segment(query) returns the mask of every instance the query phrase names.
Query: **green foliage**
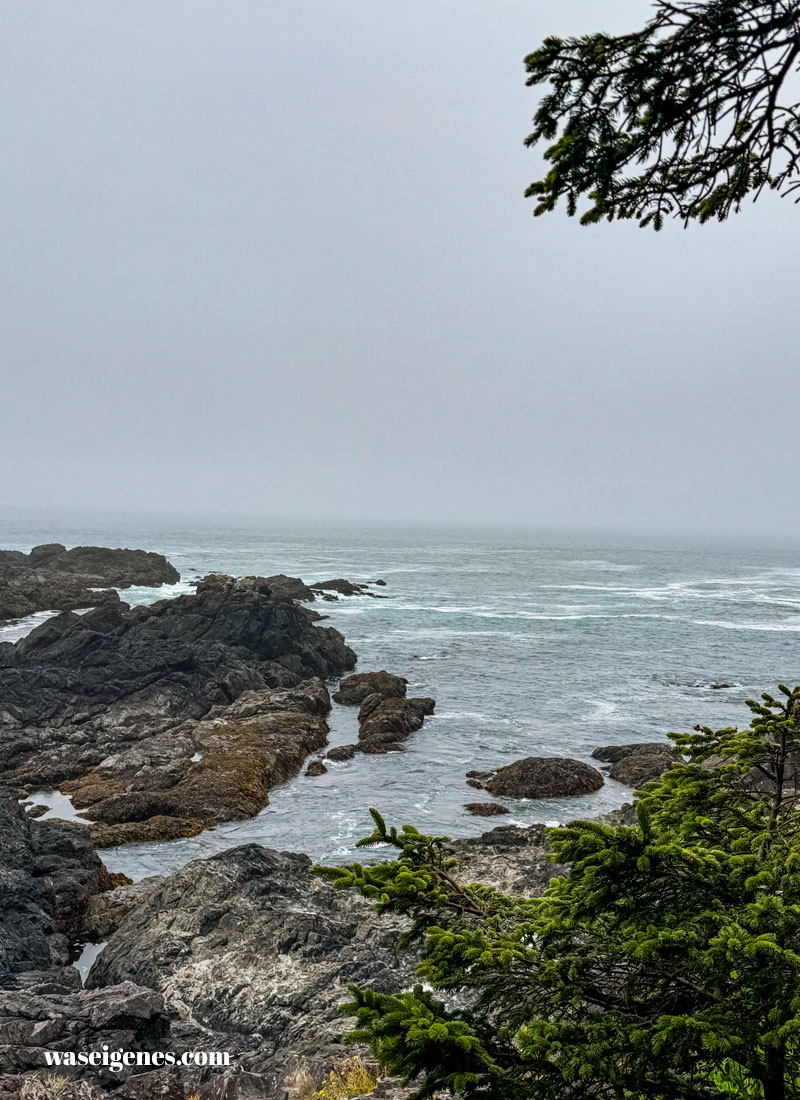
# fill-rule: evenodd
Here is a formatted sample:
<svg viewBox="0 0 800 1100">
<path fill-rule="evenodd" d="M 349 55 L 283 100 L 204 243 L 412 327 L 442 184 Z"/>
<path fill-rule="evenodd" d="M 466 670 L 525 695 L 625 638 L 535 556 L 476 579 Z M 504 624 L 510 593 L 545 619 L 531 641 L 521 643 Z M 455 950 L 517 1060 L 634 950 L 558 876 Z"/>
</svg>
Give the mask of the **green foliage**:
<svg viewBox="0 0 800 1100">
<path fill-rule="evenodd" d="M 354 988 L 345 1011 L 358 1019 L 353 1040 L 370 1043 L 376 1057 L 391 1071 L 418 1085 L 418 1097 L 431 1097 L 438 1089 L 472 1100 L 567 1100 L 584 1096 L 621 1100 L 800 1097 L 800 848 L 795 801 L 800 754 L 800 689 L 780 688 L 781 697 L 749 703 L 754 717 L 747 729 L 696 730 L 673 737 L 685 759 L 638 795 L 638 825 L 627 828 L 580 821 L 550 832 L 555 860 L 572 868 L 540 898 L 509 898 L 485 886 L 461 883 L 445 837 L 425 837 L 412 828 L 390 829 L 374 810 L 375 832 L 362 843 L 392 845 L 397 858 L 377 866 L 316 869 L 340 887 L 359 889 L 381 910 L 405 915 L 423 949 L 419 972 L 430 988 L 389 995 Z"/>
<path fill-rule="evenodd" d="M 569 214 L 576 215 L 581 198 L 590 201 L 581 218 L 583 225 L 614 218 L 632 218 L 659 231 L 668 215 L 701 222 L 726 218 L 750 194 L 757 196 L 765 186 L 788 192 L 800 186 L 796 178 L 800 156 L 800 109 L 791 80 L 800 56 L 800 5 L 794 0 L 656 0 L 654 17 L 641 30 L 615 37 L 601 33 L 570 39 L 551 37 L 526 58 L 529 85 L 547 84 L 526 145 L 549 142 L 544 155 L 550 166 L 544 178 L 532 183 L 525 194 L 537 198 L 536 215 L 554 210 L 563 197 Z"/>
</svg>

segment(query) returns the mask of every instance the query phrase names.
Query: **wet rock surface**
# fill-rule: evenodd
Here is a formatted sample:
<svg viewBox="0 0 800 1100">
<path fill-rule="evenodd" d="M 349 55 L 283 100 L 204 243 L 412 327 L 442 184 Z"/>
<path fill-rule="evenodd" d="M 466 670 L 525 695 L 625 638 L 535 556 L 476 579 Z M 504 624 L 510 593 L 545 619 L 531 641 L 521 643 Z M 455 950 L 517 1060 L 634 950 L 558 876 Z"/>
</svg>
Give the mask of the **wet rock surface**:
<svg viewBox="0 0 800 1100">
<path fill-rule="evenodd" d="M 572 796 L 594 792 L 604 785 L 603 775 L 589 765 L 569 758 L 553 757 L 528 757 L 492 772 L 475 771 L 467 773 L 471 785 L 499 796 L 529 798 L 543 798 Z"/>
<path fill-rule="evenodd" d="M 376 694 L 386 698 L 400 698 L 406 695 L 408 681 L 403 677 L 396 676 L 382 670 L 377 672 L 357 673 L 345 678 L 340 683 L 339 688 L 333 695 L 334 701 L 343 705 L 360 706 L 369 696 Z"/>
<path fill-rule="evenodd" d="M 650 742 L 600 747 L 593 751 L 592 757 L 610 765 L 607 772 L 610 777 L 628 786 L 638 789 L 646 783 L 656 779 L 671 767 L 673 763 L 681 760 L 681 755 L 671 744 L 662 742 Z"/>
<path fill-rule="evenodd" d="M 162 554 L 138 550 L 91 547 L 75 547 L 69 550 L 60 543 L 37 546 L 28 554 L 17 551 L 0 551 L 0 621 L 18 618 L 43 610 L 71 610 L 121 602 L 116 589 L 137 585 L 156 586 L 178 582 L 180 575 Z"/>
<path fill-rule="evenodd" d="M 508 808 L 498 803 L 488 802 L 473 802 L 465 804 L 464 809 L 469 813 L 475 816 L 481 816 L 485 817 L 505 815 L 510 813 Z"/>
<path fill-rule="evenodd" d="M 358 750 L 365 753 L 382 753 L 394 749 L 412 733 L 421 728 L 426 717 L 434 713 L 435 701 L 431 698 L 385 698 L 379 695 L 370 695 L 362 704 L 359 713 L 359 721 Z"/>
<path fill-rule="evenodd" d="M 50 620 L 13 646 L 0 644 L 0 779 L 27 790 L 58 786 L 107 831 L 95 833 L 100 844 L 189 835 L 212 823 L 252 815 L 266 804 L 268 789 L 297 772 L 309 754 L 326 745 L 329 696 L 319 677 L 338 676 L 354 666 L 355 656 L 337 630 L 315 626 L 308 612 L 289 599 L 275 597 L 264 579 L 211 576 L 199 584 L 195 594 L 133 609 L 100 608 L 83 616 L 66 613 Z M 124 826 L 125 832 L 109 833 L 107 827 Z"/>
</svg>

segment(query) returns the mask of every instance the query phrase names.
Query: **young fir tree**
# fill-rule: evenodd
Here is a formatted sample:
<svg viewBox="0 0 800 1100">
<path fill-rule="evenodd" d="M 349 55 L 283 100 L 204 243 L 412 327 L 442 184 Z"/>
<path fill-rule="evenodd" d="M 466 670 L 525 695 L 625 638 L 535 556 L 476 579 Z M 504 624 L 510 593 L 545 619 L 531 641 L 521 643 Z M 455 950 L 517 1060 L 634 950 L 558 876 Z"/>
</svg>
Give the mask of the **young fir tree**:
<svg viewBox="0 0 800 1100">
<path fill-rule="evenodd" d="M 800 773 L 800 688 L 780 688 L 782 698 L 749 703 L 755 717 L 745 730 L 696 728 L 694 733 L 674 737 L 686 759 L 638 795 L 638 826 L 622 828 L 580 821 L 550 832 L 555 859 L 572 867 L 538 899 L 508 897 L 480 884 L 462 885 L 455 878 L 446 838 L 423 836 L 410 826 L 389 829 L 374 809 L 375 832 L 361 844 L 391 844 L 398 852 L 396 860 L 376 865 L 316 869 L 338 887 L 358 889 L 384 911 L 411 917 L 410 939 L 422 940 L 419 975 L 438 996 L 421 987 L 392 996 L 354 987 L 345 1012 L 358 1018 L 352 1041 L 366 1041 L 390 1071 L 414 1082 L 422 1099 L 440 1090 L 472 1100 L 568 1100 L 586 1097 L 633 1100 L 800 1097 L 800 835 L 795 804 Z"/>
</svg>

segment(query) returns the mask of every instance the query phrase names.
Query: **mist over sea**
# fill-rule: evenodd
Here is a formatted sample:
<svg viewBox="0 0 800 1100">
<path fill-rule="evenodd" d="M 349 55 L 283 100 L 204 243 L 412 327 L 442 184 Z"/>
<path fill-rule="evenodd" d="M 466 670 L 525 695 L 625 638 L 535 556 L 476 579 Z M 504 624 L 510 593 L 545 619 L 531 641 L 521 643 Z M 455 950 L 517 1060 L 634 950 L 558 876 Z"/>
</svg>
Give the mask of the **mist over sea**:
<svg viewBox="0 0 800 1100">
<path fill-rule="evenodd" d="M 657 739 L 700 722 L 711 726 L 748 723 L 744 701 L 777 684 L 800 682 L 800 547 L 759 547 L 644 536 L 570 535 L 452 528 L 119 518 L 83 521 L 6 516 L 0 522 L 1 548 L 27 550 L 41 541 L 135 547 L 163 552 L 182 574 L 181 583 L 166 589 L 130 589 L 121 596 L 137 604 L 192 590 L 190 582 L 212 571 L 237 575 L 287 573 L 311 581 L 334 577 L 387 581 L 380 600 L 364 596 L 316 604 L 359 654 L 358 672 L 382 668 L 409 678 L 409 694 L 434 696 L 437 712 L 408 740 L 405 752 L 329 764 L 329 773 L 315 779 L 301 776 L 272 792 L 270 805 L 253 820 L 226 824 L 197 836 L 168 843 L 130 846 L 103 852 L 108 867 L 139 877 L 173 869 L 190 859 L 248 841 L 308 852 L 313 858 L 340 862 L 353 856 L 355 841 L 371 829 L 366 808 L 374 804 L 391 820 L 454 836 L 478 834 L 495 824 L 466 814 L 463 804 L 482 797 L 465 783 L 465 771 L 502 765 L 527 755 L 565 755 L 589 761 L 594 746 Z M 629 790 L 609 780 L 601 791 L 581 798 L 506 802 L 512 812 L 499 823 L 559 822 L 613 808 L 631 796 Z M 356 709 L 333 706 L 331 745 L 357 740 Z M 0 628 L 0 641 L 15 640 L 46 615 Z"/>
</svg>

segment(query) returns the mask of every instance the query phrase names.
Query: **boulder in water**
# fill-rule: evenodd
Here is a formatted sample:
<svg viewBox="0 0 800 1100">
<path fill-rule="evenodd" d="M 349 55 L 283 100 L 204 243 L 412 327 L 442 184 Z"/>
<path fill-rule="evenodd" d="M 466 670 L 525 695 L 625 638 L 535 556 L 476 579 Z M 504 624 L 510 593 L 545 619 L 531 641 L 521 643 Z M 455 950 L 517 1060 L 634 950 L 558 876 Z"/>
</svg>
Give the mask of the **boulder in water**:
<svg viewBox="0 0 800 1100">
<path fill-rule="evenodd" d="M 553 757 L 528 757 L 496 770 L 489 779 L 479 779 L 484 773 L 470 773 L 474 776 L 472 785 L 483 788 L 495 795 L 524 798 L 551 798 L 589 794 L 603 786 L 603 778 L 601 773 L 587 764 L 569 758 Z"/>
</svg>

